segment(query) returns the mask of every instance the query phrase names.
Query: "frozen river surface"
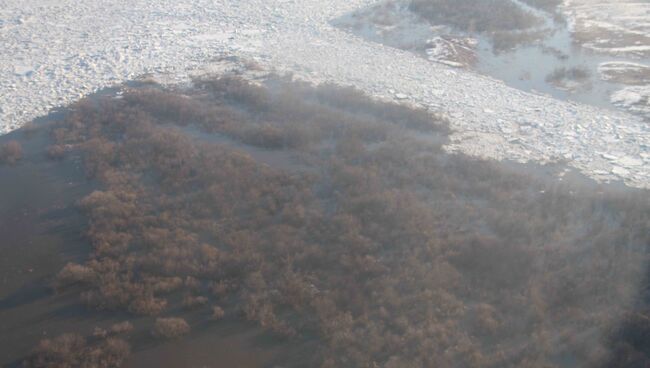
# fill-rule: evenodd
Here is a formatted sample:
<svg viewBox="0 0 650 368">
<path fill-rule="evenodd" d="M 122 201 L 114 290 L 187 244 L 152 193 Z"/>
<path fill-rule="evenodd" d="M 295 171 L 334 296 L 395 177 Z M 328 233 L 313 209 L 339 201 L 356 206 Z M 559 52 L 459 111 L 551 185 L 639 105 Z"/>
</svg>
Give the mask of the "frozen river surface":
<svg viewBox="0 0 650 368">
<path fill-rule="evenodd" d="M 314 0 L 186 1 L 134 0 L 81 2 L 65 0 L 0 0 L 0 132 L 6 133 L 57 106 L 62 106 L 98 89 L 150 73 L 168 76 L 170 82 L 186 80 L 188 75 L 208 69 L 211 62 L 224 55 L 236 55 L 280 72 L 291 71 L 298 77 L 316 82 L 328 81 L 354 86 L 376 97 L 407 102 L 447 114 L 455 131 L 448 149 L 487 158 L 543 162 L 562 160 L 591 177 L 605 181 L 621 179 L 631 186 L 650 188 L 650 125 L 631 115 L 524 92 L 487 77 L 430 62 L 411 53 L 369 42 L 330 25 L 329 21 L 353 10 L 373 4 L 374 0 Z"/>
</svg>

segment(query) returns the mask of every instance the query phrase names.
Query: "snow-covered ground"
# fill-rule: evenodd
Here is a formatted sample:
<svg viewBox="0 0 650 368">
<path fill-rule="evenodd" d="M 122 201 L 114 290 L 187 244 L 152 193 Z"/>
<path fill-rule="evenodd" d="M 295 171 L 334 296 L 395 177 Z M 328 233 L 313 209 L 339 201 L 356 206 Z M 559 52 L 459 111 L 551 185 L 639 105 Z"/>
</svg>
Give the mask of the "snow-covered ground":
<svg viewBox="0 0 650 368">
<path fill-rule="evenodd" d="M 650 127 L 638 118 L 627 114 L 562 101 L 513 89 L 496 80 L 431 62 L 408 52 L 365 41 L 331 25 L 329 21 L 358 8 L 374 4 L 375 0 L 197 0 L 114 0 L 83 2 L 64 0 L 0 0 L 0 132 L 8 132 L 53 107 L 66 104 L 99 88 L 134 78 L 145 73 L 163 74 L 175 81 L 183 81 L 191 73 L 211 68 L 208 63 L 224 55 L 235 55 L 281 72 L 292 71 L 298 77 L 316 82 L 328 81 L 355 86 L 379 98 L 402 100 L 448 114 L 455 132 L 447 149 L 489 158 L 544 162 L 561 159 L 592 177 L 602 180 L 624 179 L 631 186 L 650 187 Z"/>
</svg>

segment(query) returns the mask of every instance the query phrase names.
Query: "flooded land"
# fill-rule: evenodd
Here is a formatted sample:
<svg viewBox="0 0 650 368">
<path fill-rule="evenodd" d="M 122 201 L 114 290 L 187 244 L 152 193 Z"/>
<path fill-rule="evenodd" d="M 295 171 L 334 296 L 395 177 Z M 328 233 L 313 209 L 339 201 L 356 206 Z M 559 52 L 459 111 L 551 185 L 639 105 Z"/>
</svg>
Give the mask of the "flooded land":
<svg viewBox="0 0 650 368">
<path fill-rule="evenodd" d="M 126 1 L 2 0 L 0 10 L 0 368 L 650 368 L 650 0 L 132 0 Z"/>
<path fill-rule="evenodd" d="M 647 286 L 650 209 L 648 191 L 600 184 L 559 164 L 542 166 L 480 160 L 442 150 L 450 134 L 447 120 L 425 110 L 373 100 L 357 90 L 329 85 L 314 86 L 285 77 L 268 76 L 253 83 L 232 74 L 195 79 L 191 86 L 168 88 L 149 83 L 130 84 L 81 101 L 39 123 L 0 138 L 0 179 L 5 189 L 0 195 L 3 263 L 0 302 L 1 341 L 0 364 L 9 367 L 433 367 L 634 367 L 650 363 L 650 352 L 641 336 L 648 330 Z"/>
<path fill-rule="evenodd" d="M 98 182 L 87 177 L 81 160 L 73 158 L 63 160 L 52 156 L 49 124 L 62 115 L 54 114 L 29 127 L 0 138 L 0 147 L 9 142 L 20 142 L 22 154 L 19 161 L 11 164 L 0 164 L 0 180 L 3 189 L 0 193 L 0 232 L 4 238 L 0 243 L 0 280 L 0 347 L 0 367 L 24 367 L 26 359 L 42 340 L 72 333 L 92 339 L 97 339 L 98 331 L 110 331 L 111 327 L 128 321 L 134 326 L 121 333 L 131 342 L 130 356 L 124 356 L 120 363 L 94 364 L 87 367 L 204 367 L 233 366 L 252 368 L 269 367 L 278 357 L 291 351 L 251 325 L 234 318 L 226 318 L 220 325 L 204 324 L 184 343 L 154 343 L 150 337 L 151 321 L 125 313 L 101 312 L 89 309 L 80 301 L 78 290 L 58 290 L 54 288 L 56 276 L 68 263 L 83 263 L 91 257 L 93 249 L 86 236 L 88 222 L 77 207 L 77 201 L 98 188 Z M 62 363 L 54 356 L 50 356 L 48 362 L 33 366 L 60 367 Z M 189 313 L 188 320 L 203 318 L 200 313 Z"/>
</svg>

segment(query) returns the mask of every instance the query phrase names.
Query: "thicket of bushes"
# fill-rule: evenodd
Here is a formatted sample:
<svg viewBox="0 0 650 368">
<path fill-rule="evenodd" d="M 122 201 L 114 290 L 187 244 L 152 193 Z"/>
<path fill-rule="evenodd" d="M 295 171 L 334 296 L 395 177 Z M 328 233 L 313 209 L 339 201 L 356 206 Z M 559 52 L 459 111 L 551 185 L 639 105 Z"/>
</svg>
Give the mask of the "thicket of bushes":
<svg viewBox="0 0 650 368">
<path fill-rule="evenodd" d="M 115 337 L 101 338 L 97 341 L 90 341 L 82 336 L 77 334 L 65 334 L 52 339 L 43 339 L 34 350 L 33 354 L 24 363 L 24 367 L 35 368 L 113 368 L 122 366 L 126 358 L 130 353 L 130 346 L 125 340 Z"/>
<path fill-rule="evenodd" d="M 172 317 L 168 318 L 157 318 L 153 327 L 152 332 L 153 336 L 160 338 L 164 338 L 168 339 L 175 338 L 188 334 L 190 331 L 190 326 L 184 319 L 176 317 Z"/>
<path fill-rule="evenodd" d="M 121 99 L 83 100 L 52 131 L 55 143 L 69 148 L 66 158 L 82 157 L 87 173 L 102 185 L 78 203 L 90 221 L 87 235 L 94 252 L 84 265 L 67 265 L 58 276 L 57 288 L 75 285 L 88 305 L 105 310 L 127 310 L 137 314 L 158 315 L 179 307 L 208 309 L 206 318 L 218 319 L 231 312 L 253 321 L 278 336 L 319 342 L 312 366 L 331 367 L 554 367 L 569 359 L 579 366 L 624 366 L 630 357 L 649 363 L 646 349 L 638 344 L 639 325 L 632 322 L 649 316 L 639 288 L 645 285 L 650 208 L 647 193 L 613 193 L 537 180 L 494 163 L 443 153 L 440 146 L 448 130 L 444 121 L 421 110 L 372 101 L 354 90 L 292 83 L 278 78 L 261 88 L 231 77 L 196 81 L 196 89 L 178 92 L 147 88 L 127 91 Z M 253 159 L 249 145 L 285 155 L 291 165 L 270 166 Z M 154 334 L 165 336 L 190 332 L 183 320 L 158 319 Z"/>
</svg>

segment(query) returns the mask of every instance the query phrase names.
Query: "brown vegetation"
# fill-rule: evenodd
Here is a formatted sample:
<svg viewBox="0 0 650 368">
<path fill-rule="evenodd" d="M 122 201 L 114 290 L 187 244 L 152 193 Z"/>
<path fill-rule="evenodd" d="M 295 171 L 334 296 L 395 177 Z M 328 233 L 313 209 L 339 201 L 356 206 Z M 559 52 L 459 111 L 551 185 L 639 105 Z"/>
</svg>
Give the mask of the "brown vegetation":
<svg viewBox="0 0 650 368">
<path fill-rule="evenodd" d="M 94 251 L 85 265 L 67 265 L 59 275 L 57 285 L 83 287 L 82 300 L 95 308 L 126 310 L 139 314 L 159 314 L 166 308 L 218 305 L 231 309 L 280 337 L 318 341 L 313 367 L 554 367 L 567 358 L 581 366 L 593 365 L 595 351 L 612 347 L 613 328 L 636 313 L 648 316 L 638 308 L 636 287 L 646 271 L 650 205 L 646 193 L 617 193 L 536 180 L 496 164 L 444 153 L 441 149 L 447 130 L 445 122 L 425 111 L 372 101 L 357 91 L 326 86 L 315 87 L 273 78 L 262 88 L 234 78 L 196 80 L 196 88 L 180 92 L 151 88 L 127 91 L 122 98 L 80 102 L 52 132 L 57 144 L 70 146 L 69 156 L 82 158 L 88 175 L 102 185 L 78 203 L 89 222 L 87 235 Z M 181 318 L 157 318 L 153 334 L 173 338 L 189 332 L 189 325 Z M 617 354 L 649 358 L 632 338 Z M 225 310 L 215 306 L 211 318 L 220 319 Z M 279 162 L 260 161 L 279 153 Z"/>
<path fill-rule="evenodd" d="M 212 309 L 211 319 L 217 321 L 222 319 L 225 315 L 225 311 L 219 306 L 213 306 Z"/>
<path fill-rule="evenodd" d="M 66 150 L 64 146 L 58 145 L 53 145 L 47 148 L 47 155 L 50 159 L 57 160 L 63 159 L 65 155 Z"/>
<path fill-rule="evenodd" d="M 195 309 L 204 306 L 208 303 L 209 299 L 207 297 L 203 296 L 198 296 L 186 295 L 183 299 L 183 307 L 187 309 Z"/>
<path fill-rule="evenodd" d="M 109 332 L 113 334 L 127 334 L 133 331 L 134 327 L 133 326 L 130 322 L 127 321 L 123 322 L 114 324 L 110 327 Z"/>
<path fill-rule="evenodd" d="M 158 338 L 164 338 L 168 339 L 175 338 L 188 334 L 190 331 L 190 327 L 188 323 L 182 318 L 157 318 L 155 322 L 154 326 L 152 330 L 152 335 Z"/>
<path fill-rule="evenodd" d="M 20 143 L 16 141 L 10 141 L 0 145 L 0 164 L 7 164 L 11 165 L 15 164 L 22 159 L 23 153 L 22 147 Z"/>
<path fill-rule="evenodd" d="M 28 368 L 116 368 L 121 366 L 130 353 L 130 348 L 128 343 L 123 340 L 116 338 L 107 338 L 90 344 L 87 339 L 77 334 L 65 334 L 53 339 L 46 339 L 42 340 L 29 358 L 24 362 L 24 366 Z"/>
<path fill-rule="evenodd" d="M 113 325 L 108 329 L 105 329 L 98 327 L 95 328 L 93 334 L 94 337 L 98 337 L 105 338 L 110 335 L 128 334 L 133 331 L 134 327 L 130 322 L 126 321 L 121 323 L 117 323 Z"/>
</svg>

